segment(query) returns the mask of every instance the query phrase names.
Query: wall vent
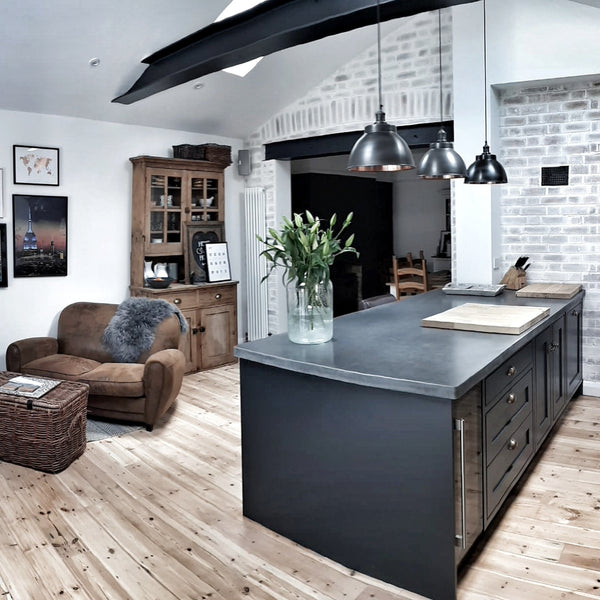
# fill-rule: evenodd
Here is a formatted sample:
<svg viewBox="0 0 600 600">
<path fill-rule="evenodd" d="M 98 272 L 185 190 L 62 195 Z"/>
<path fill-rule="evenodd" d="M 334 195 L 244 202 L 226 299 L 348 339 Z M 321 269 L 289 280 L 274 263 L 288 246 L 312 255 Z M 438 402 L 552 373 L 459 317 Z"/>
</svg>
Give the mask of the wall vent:
<svg viewBox="0 0 600 600">
<path fill-rule="evenodd" d="M 569 166 L 558 166 L 554 167 L 541 167 L 541 186 L 566 186 L 569 182 Z"/>
</svg>

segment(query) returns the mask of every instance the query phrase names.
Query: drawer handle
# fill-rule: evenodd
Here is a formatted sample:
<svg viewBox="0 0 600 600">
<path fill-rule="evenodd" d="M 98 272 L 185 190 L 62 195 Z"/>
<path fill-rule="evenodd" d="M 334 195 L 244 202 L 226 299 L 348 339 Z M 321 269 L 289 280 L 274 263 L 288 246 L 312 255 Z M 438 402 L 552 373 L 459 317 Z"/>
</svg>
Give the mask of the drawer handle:
<svg viewBox="0 0 600 600">
<path fill-rule="evenodd" d="M 558 349 L 559 345 L 558 343 L 554 342 L 552 342 L 549 347 L 549 351 L 552 352 L 556 351 Z"/>
<path fill-rule="evenodd" d="M 221 299 L 222 295 L 223 294 L 218 293 L 216 294 L 215 295 L 215 299 L 217 300 Z"/>
<path fill-rule="evenodd" d="M 198 330 L 200 333 L 204 333 L 206 330 L 204 326 L 200 326 L 198 329 Z"/>
<path fill-rule="evenodd" d="M 175 298 L 173 301 L 174 304 L 177 305 L 181 304 L 182 300 L 179 298 Z"/>
<path fill-rule="evenodd" d="M 510 404 L 514 404 L 516 397 L 514 393 L 510 393 L 507 398 L 507 403 Z"/>
<path fill-rule="evenodd" d="M 508 369 L 507 374 L 507 376 L 511 377 L 515 375 L 516 371 L 516 368 L 513 366 L 512 366 Z"/>
<path fill-rule="evenodd" d="M 512 439 L 508 442 L 507 448 L 508 447 L 509 450 L 513 450 L 517 448 L 518 444 L 516 440 Z"/>
</svg>

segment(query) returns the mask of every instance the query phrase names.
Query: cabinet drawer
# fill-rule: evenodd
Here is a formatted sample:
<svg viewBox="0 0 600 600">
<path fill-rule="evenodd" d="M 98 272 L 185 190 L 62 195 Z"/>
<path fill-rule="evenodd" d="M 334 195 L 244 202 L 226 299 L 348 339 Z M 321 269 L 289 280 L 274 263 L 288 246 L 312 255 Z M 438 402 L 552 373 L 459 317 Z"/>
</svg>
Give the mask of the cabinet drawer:
<svg viewBox="0 0 600 600">
<path fill-rule="evenodd" d="M 515 354 L 506 361 L 485 379 L 485 391 L 486 405 L 493 403 L 501 391 L 521 377 L 525 372 L 531 368 L 533 360 L 533 344 L 530 343 Z"/>
<path fill-rule="evenodd" d="M 532 414 L 530 410 L 520 422 L 515 425 L 509 434 L 503 447 L 488 467 L 486 473 L 486 509 L 488 520 L 492 517 L 500 503 L 524 469 L 533 453 L 532 424 Z"/>
<path fill-rule="evenodd" d="M 203 289 L 199 289 L 198 307 L 202 308 L 211 307 L 222 305 L 226 305 L 235 303 L 235 287 L 229 286 L 217 286 Z"/>
<path fill-rule="evenodd" d="M 174 305 L 181 310 L 192 309 L 196 308 L 198 305 L 198 300 L 196 290 L 186 290 L 184 291 L 174 291 L 170 293 L 162 294 L 161 293 L 160 298 Z"/>
<path fill-rule="evenodd" d="M 533 378 L 531 369 L 517 383 L 501 393 L 496 403 L 488 411 L 485 416 L 485 432 L 487 461 L 488 465 L 507 443 L 515 422 L 520 422 L 525 414 L 532 411 L 532 404 Z"/>
</svg>

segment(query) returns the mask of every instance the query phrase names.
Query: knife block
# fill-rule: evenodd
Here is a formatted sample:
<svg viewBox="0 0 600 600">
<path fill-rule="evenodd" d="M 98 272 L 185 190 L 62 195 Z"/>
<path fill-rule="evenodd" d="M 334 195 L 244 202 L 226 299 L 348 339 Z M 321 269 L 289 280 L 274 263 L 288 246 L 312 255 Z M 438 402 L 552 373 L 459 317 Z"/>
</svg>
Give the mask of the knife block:
<svg viewBox="0 0 600 600">
<path fill-rule="evenodd" d="M 514 290 L 518 290 L 526 286 L 527 282 L 526 272 L 522 269 L 511 266 L 504 276 L 500 282 L 501 284 L 505 284 L 507 289 Z"/>
</svg>

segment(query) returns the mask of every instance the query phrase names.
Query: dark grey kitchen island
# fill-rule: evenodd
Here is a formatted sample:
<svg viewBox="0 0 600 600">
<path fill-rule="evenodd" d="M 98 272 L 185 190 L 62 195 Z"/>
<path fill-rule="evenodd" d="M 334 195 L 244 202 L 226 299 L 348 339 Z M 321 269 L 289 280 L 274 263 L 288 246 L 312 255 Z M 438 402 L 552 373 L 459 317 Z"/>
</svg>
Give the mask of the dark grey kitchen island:
<svg viewBox="0 0 600 600">
<path fill-rule="evenodd" d="M 448 296 L 437 290 L 407 300 L 336 318 L 333 341 L 317 345 L 293 345 L 284 334 L 240 345 L 234 353 L 240 360 L 243 488 L 243 515 L 348 567 L 435 600 L 455 600 L 457 565 L 493 518 L 581 382 L 581 315 L 583 292 L 568 300 L 519 298 L 511 291 L 496 297 Z M 550 315 L 518 336 L 420 327 L 421 319 L 468 302 L 550 307 Z"/>
</svg>

